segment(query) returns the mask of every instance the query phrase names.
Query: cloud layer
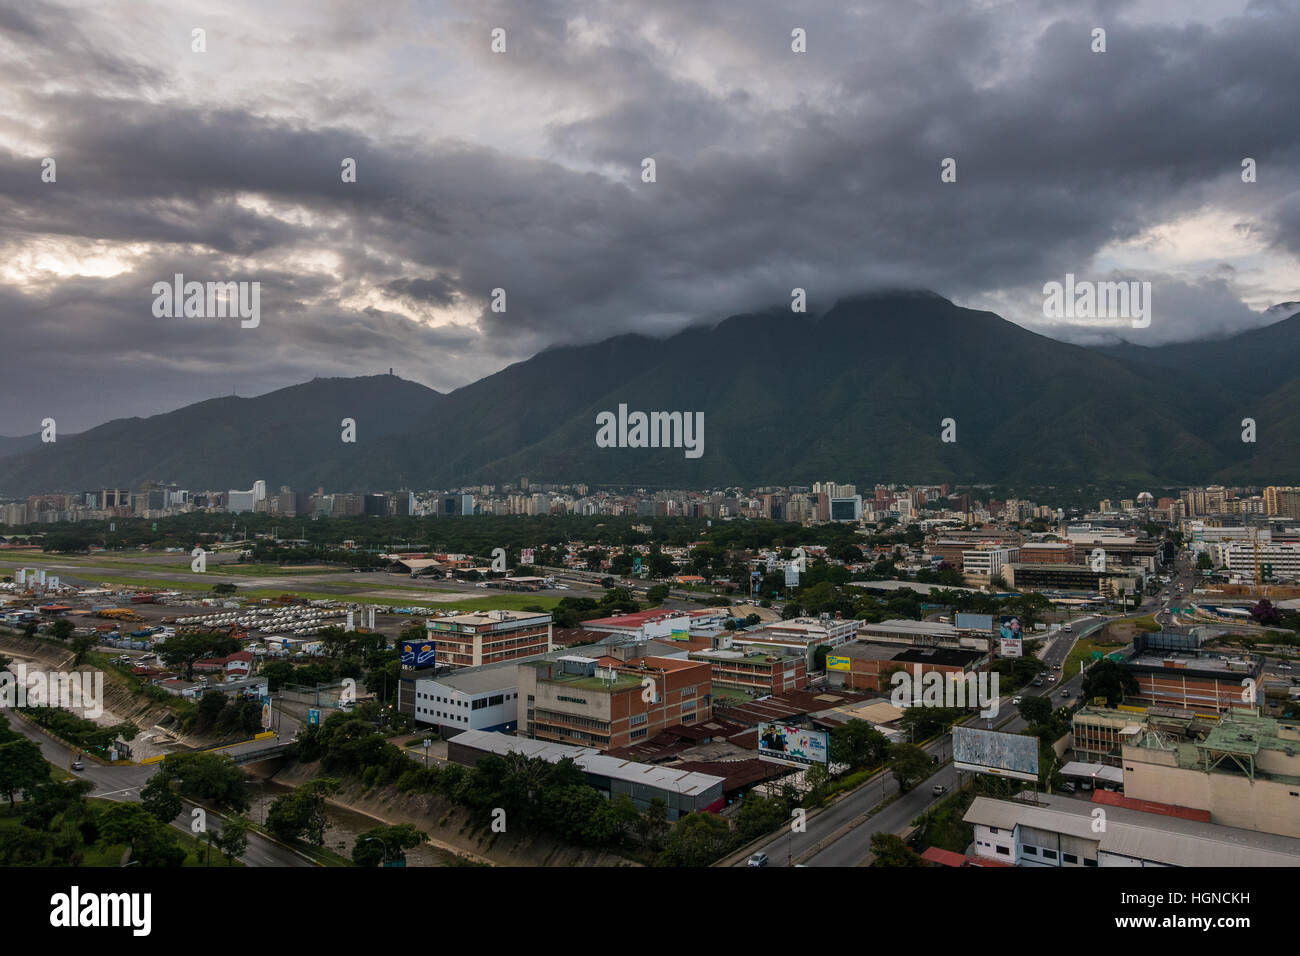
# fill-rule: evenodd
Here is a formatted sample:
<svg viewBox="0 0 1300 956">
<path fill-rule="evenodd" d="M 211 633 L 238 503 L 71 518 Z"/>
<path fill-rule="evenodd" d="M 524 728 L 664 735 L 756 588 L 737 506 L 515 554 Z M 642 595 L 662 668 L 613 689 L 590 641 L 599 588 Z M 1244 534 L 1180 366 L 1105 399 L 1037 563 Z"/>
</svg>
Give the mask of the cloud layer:
<svg viewBox="0 0 1300 956">
<path fill-rule="evenodd" d="M 1228 333 L 1266 322 L 1262 309 L 1300 296 L 1300 128 L 1294 123 L 1294 91 L 1300 87 L 1300 16 L 1294 3 L 1185 4 L 1171 19 L 1165 3 L 817 3 L 812 10 L 771 2 L 405 2 L 366 3 L 116 3 L 0 9 L 0 325 L 23 359 L 7 376 L 8 434 L 30 433 L 49 414 L 67 431 L 228 393 L 255 394 L 316 376 L 396 372 L 444 391 L 549 347 L 635 330 L 655 334 L 784 301 L 801 286 L 815 311 L 845 293 L 877 287 L 924 287 L 1066 340 L 1159 343 Z M 1150 329 L 1051 323 L 1042 315 L 1042 285 L 1065 276 L 1151 280 L 1155 315 Z M 188 279 L 260 281 L 263 322 L 256 330 L 222 319 L 154 319 L 150 286 L 179 272 Z M 940 162 L 956 159 L 956 182 L 941 182 Z M 41 182 L 43 158 L 57 162 L 57 182 Z M 495 288 L 506 290 L 507 312 L 489 310 Z M 1257 182 L 1242 183 L 1241 161 L 1256 161 Z M 343 159 L 356 160 L 356 183 L 341 181 Z M 505 29 L 505 53 L 491 51 L 492 29 Z M 1092 52 L 1094 28 L 1106 29 L 1106 52 Z M 643 159 L 655 159 L 656 182 L 642 182 Z M 794 29 L 805 30 L 807 53 L 791 50 Z M 192 50 L 194 29 L 205 30 L 206 52 Z"/>
</svg>

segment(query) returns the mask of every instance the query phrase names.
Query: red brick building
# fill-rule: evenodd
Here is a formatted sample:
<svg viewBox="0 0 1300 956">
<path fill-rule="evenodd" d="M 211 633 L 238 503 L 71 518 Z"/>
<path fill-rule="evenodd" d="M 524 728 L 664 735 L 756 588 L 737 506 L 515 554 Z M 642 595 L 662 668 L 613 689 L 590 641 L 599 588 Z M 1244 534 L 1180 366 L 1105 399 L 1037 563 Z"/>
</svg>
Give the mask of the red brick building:
<svg viewBox="0 0 1300 956">
<path fill-rule="evenodd" d="M 519 667 L 519 693 L 526 706 L 519 723 L 521 732 L 536 739 L 607 750 L 651 738 L 667 727 L 707 720 L 712 712 L 711 666 L 705 662 L 645 656 L 624 661 L 614 657 L 594 658 L 571 656 L 552 661 L 530 662 Z"/>
</svg>

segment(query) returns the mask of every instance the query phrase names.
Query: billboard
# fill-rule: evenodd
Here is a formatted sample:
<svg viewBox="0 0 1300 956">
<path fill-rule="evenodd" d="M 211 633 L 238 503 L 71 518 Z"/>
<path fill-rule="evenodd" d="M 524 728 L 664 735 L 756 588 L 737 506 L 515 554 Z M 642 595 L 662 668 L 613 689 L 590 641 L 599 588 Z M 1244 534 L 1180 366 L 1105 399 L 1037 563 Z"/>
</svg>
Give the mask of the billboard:
<svg viewBox="0 0 1300 956">
<path fill-rule="evenodd" d="M 1023 642 L 1018 639 L 1013 639 L 1001 638 L 999 641 L 999 656 L 1003 658 L 1019 658 L 1023 656 Z"/>
<path fill-rule="evenodd" d="M 1000 616 L 999 635 L 1002 640 L 1020 640 L 1022 636 L 1021 622 L 1018 616 Z"/>
<path fill-rule="evenodd" d="M 268 694 L 261 697 L 261 703 L 262 711 L 260 724 L 264 730 L 272 728 L 273 718 L 271 698 Z"/>
<path fill-rule="evenodd" d="M 758 745 L 760 759 L 793 765 L 810 765 L 814 763 L 826 764 L 828 760 L 828 734 L 777 723 L 762 722 L 758 728 Z"/>
<path fill-rule="evenodd" d="M 760 588 L 762 577 L 762 572 L 754 571 L 751 574 L 751 595 L 758 595 L 760 592 Z"/>
<path fill-rule="evenodd" d="M 827 655 L 826 660 L 826 665 L 828 670 L 841 671 L 847 671 L 851 670 L 851 658 L 844 656 Z"/>
<path fill-rule="evenodd" d="M 956 725 L 952 732 L 954 767 L 959 770 L 1009 777 L 1032 782 L 1038 780 L 1039 764 L 1039 741 L 1037 737 L 991 731 Z"/>
<path fill-rule="evenodd" d="M 960 612 L 955 615 L 955 626 L 959 628 L 991 632 L 993 628 L 993 618 L 991 614 L 979 614 Z"/>
<path fill-rule="evenodd" d="M 400 657 L 401 668 L 418 669 L 434 666 L 436 662 L 436 642 L 405 642 L 401 644 Z"/>
<path fill-rule="evenodd" d="M 797 587 L 799 584 L 799 567 L 797 561 L 791 561 L 785 565 L 784 573 L 785 585 L 788 587 Z"/>
<path fill-rule="evenodd" d="M 530 566 L 534 564 L 535 550 L 528 547 L 528 549 L 522 549 L 520 553 L 520 563 L 523 565 L 528 565 Z"/>
</svg>

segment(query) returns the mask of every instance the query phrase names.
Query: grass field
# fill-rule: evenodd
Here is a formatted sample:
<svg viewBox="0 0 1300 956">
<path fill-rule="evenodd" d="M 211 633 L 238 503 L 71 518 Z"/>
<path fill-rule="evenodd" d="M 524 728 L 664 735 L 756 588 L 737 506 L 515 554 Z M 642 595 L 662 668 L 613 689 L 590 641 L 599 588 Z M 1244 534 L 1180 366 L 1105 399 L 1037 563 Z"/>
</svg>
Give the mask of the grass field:
<svg viewBox="0 0 1300 956">
<path fill-rule="evenodd" d="M 1090 666 L 1094 662 L 1091 655 L 1095 651 L 1099 651 L 1104 655 L 1128 646 L 1124 642 L 1101 640 L 1092 637 L 1086 637 L 1077 641 L 1062 667 L 1062 681 L 1078 674 L 1080 661 L 1086 666 Z"/>
</svg>

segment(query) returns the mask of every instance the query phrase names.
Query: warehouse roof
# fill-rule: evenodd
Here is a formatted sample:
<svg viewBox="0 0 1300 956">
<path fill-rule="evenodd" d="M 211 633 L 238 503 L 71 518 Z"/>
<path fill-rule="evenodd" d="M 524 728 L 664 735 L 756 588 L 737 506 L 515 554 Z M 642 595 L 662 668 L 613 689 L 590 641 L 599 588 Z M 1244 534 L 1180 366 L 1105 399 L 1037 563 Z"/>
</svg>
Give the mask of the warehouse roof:
<svg viewBox="0 0 1300 956">
<path fill-rule="evenodd" d="M 567 757 L 589 774 L 641 784 L 692 796 L 724 783 L 724 778 L 712 775 L 641 763 L 610 756 L 593 749 L 516 737 L 494 732 L 480 731 L 466 731 L 449 740 L 474 749 L 502 755 L 513 752 L 555 763 Z"/>
</svg>

